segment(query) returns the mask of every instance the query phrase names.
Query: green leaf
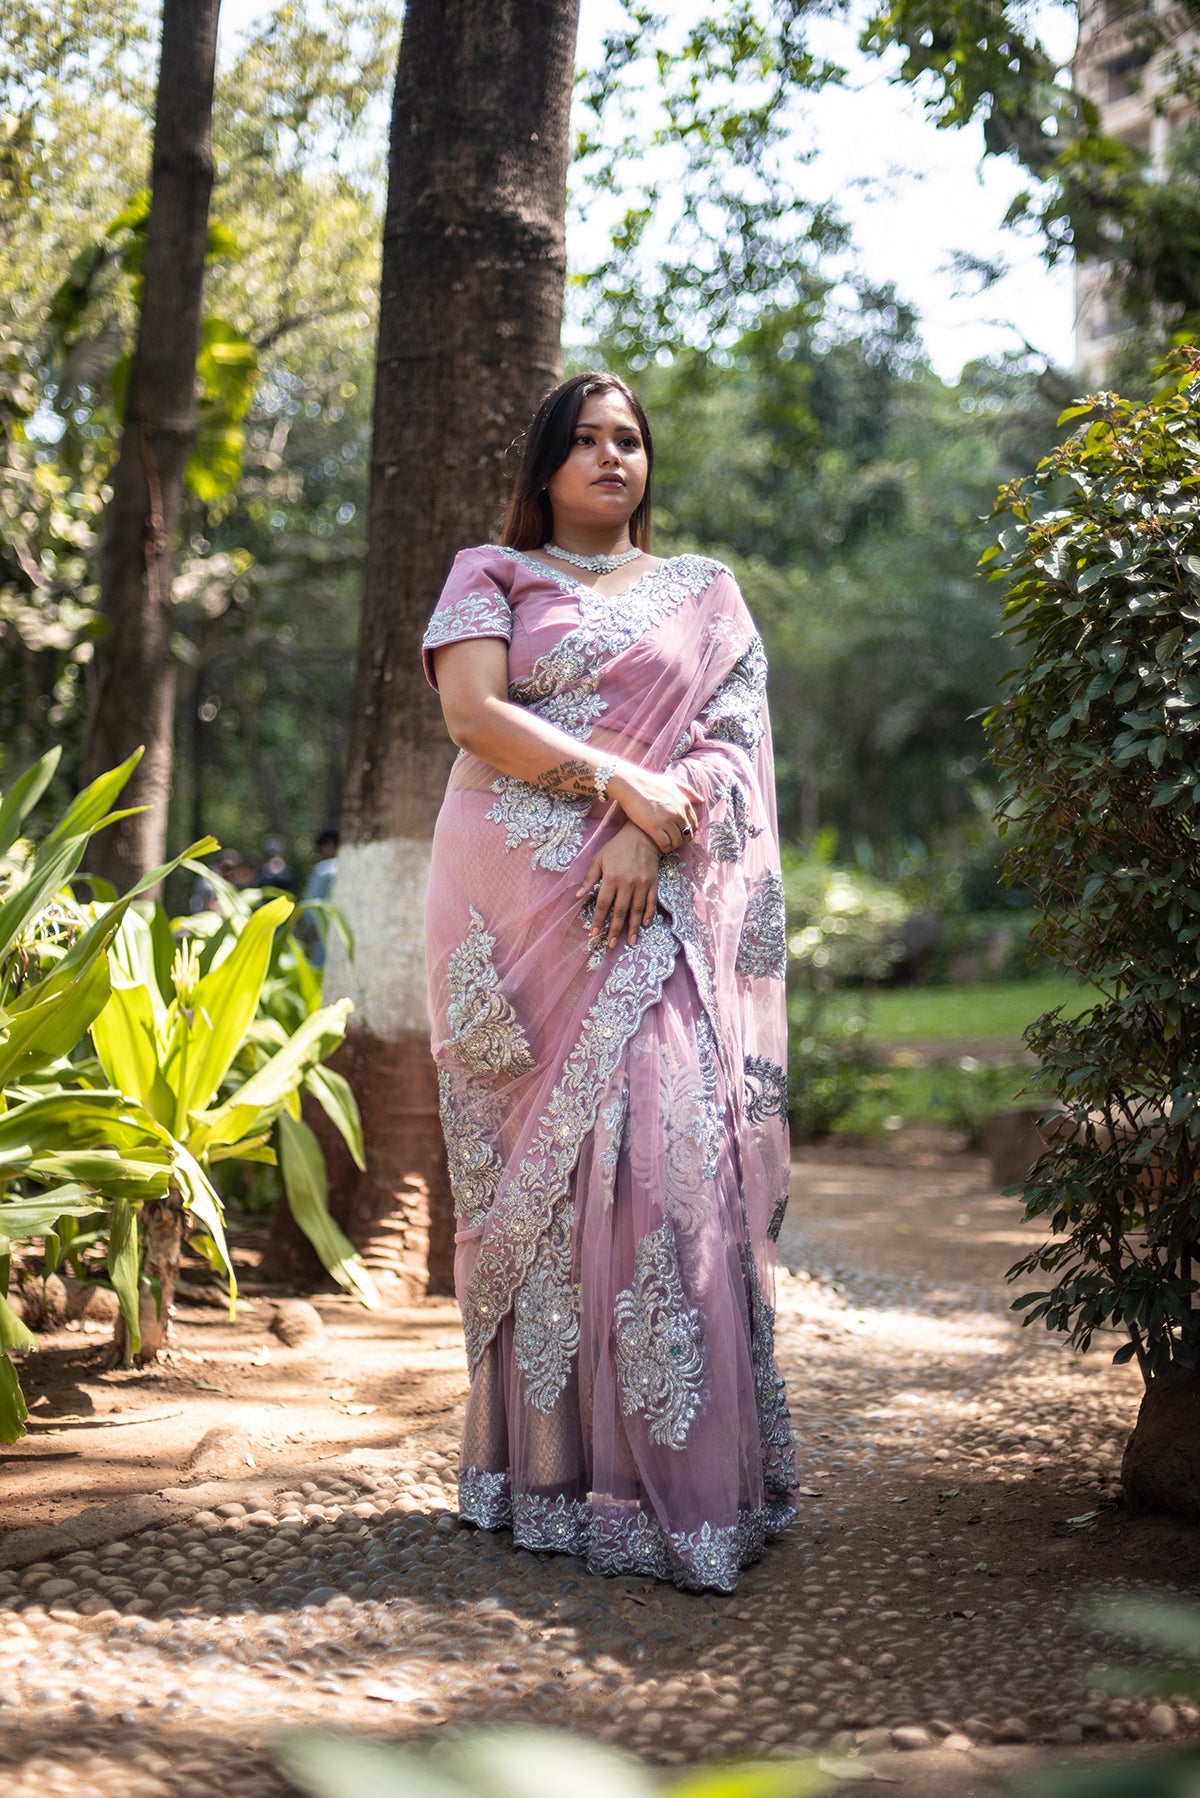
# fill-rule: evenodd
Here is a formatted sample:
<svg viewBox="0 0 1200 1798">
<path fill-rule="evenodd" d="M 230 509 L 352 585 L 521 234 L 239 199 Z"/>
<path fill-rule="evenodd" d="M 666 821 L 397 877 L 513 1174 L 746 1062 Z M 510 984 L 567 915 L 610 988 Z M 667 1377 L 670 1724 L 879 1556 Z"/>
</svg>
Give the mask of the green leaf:
<svg viewBox="0 0 1200 1798">
<path fill-rule="evenodd" d="M 157 1121 L 170 1128 L 174 1113 L 174 1097 L 160 1069 L 163 1049 L 152 993 L 145 984 L 114 986 L 103 1010 L 92 1024 L 92 1042 L 110 1085 L 142 1103 Z"/>
<path fill-rule="evenodd" d="M 183 1145 L 176 1143 L 174 1154 L 174 1177 L 187 1209 L 203 1224 L 217 1251 L 230 1280 L 231 1304 L 236 1295 L 236 1276 L 225 1235 L 223 1207 L 220 1196 L 200 1164 Z"/>
<path fill-rule="evenodd" d="M 355 1096 L 347 1080 L 340 1074 L 322 1065 L 311 1067 L 304 1079 L 304 1087 L 317 1101 L 339 1131 L 357 1167 L 365 1171 L 365 1157 L 361 1117 Z"/>
<path fill-rule="evenodd" d="M 138 1228 L 135 1214 L 127 1200 L 120 1198 L 113 1202 L 110 1215 L 106 1264 L 113 1289 L 117 1295 L 125 1325 L 129 1354 L 136 1355 L 140 1349 L 140 1319 L 139 1315 L 140 1287 L 139 1275 L 140 1267 Z"/>
<path fill-rule="evenodd" d="M 7 855 L 17 838 L 21 824 L 40 798 L 52 779 L 61 758 L 61 746 L 56 746 L 20 775 L 5 794 L 0 809 L 0 856 Z"/>
<path fill-rule="evenodd" d="M 176 1095 L 175 1133 L 181 1139 L 186 1136 L 188 1115 L 210 1105 L 239 1048 L 255 1012 L 267 970 L 274 931 L 292 911 L 292 900 L 281 898 L 263 905 L 249 919 L 228 955 L 199 982 L 189 1009 L 192 1015 L 191 1027 L 181 1033 L 163 1071 Z"/>
<path fill-rule="evenodd" d="M 0 1442 L 10 1444 L 20 1439 L 25 1433 L 24 1426 L 27 1415 L 27 1409 L 16 1371 L 6 1353 L 0 1352 Z M 6 1301 L 0 1301 L 0 1305 L 7 1309 Z"/>
<path fill-rule="evenodd" d="M 6 1298 L 0 1298 L 0 1359 L 7 1360 L 7 1350 L 13 1350 L 23 1353 L 34 1351 L 38 1346 L 37 1339 L 17 1315 Z"/>
<path fill-rule="evenodd" d="M 234 1142 L 269 1125 L 298 1088 L 307 1071 L 332 1051 L 343 1037 L 352 1002 L 346 998 L 308 1016 L 281 1049 L 243 1083 L 225 1103 L 209 1112 L 196 1112 L 189 1140 L 194 1153 L 204 1155 L 211 1146 Z"/>
<path fill-rule="evenodd" d="M 340 1229 L 329 1212 L 327 1173 L 319 1142 L 308 1124 L 292 1118 L 285 1110 L 278 1118 L 279 1161 L 286 1198 L 293 1218 L 308 1239 L 326 1271 L 370 1309 L 380 1305 L 379 1293 L 360 1255 Z"/>
<path fill-rule="evenodd" d="M 312 1798 L 400 1798 L 481 1798 L 481 1794 L 432 1766 L 427 1758 L 409 1750 L 385 1746 L 375 1742 L 312 1731 L 276 1731 L 266 1738 L 267 1746 L 293 1783 Z"/>
<path fill-rule="evenodd" d="M 662 1790 L 648 1769 L 601 1744 L 561 1733 L 514 1727 L 476 1730 L 436 1747 L 433 1757 L 439 1771 L 446 1771 L 472 1791 L 491 1798 L 586 1798 L 656 1798 Z"/>
<path fill-rule="evenodd" d="M 74 1181 L 33 1197 L 20 1197 L 0 1200 L 0 1256 L 7 1255 L 13 1243 L 19 1240 L 44 1236 L 64 1215 L 83 1216 L 98 1211 L 101 1203 L 96 1193 Z"/>
<path fill-rule="evenodd" d="M 837 1781 L 811 1761 L 798 1761 L 718 1766 L 685 1775 L 665 1788 L 661 1798 L 817 1798 L 835 1788 Z"/>
</svg>

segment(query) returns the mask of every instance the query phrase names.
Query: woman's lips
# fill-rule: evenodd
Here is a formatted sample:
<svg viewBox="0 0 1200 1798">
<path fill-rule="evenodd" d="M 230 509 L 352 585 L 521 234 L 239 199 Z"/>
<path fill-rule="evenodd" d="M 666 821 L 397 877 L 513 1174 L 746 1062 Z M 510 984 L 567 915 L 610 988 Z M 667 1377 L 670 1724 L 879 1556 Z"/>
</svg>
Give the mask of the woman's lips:
<svg viewBox="0 0 1200 1798">
<path fill-rule="evenodd" d="M 626 484 L 623 476 L 605 476 L 598 478 L 594 484 L 606 486 L 611 486 L 623 488 Z"/>
</svg>

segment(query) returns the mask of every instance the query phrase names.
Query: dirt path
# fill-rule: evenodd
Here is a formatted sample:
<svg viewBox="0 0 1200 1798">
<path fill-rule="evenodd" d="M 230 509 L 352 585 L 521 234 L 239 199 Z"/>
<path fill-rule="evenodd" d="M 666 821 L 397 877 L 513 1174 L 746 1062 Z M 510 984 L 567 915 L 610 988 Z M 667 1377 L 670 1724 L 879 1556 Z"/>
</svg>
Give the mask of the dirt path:
<svg viewBox="0 0 1200 1798">
<path fill-rule="evenodd" d="M 412 1734 L 482 1719 L 564 1724 L 674 1766 L 725 1754 L 821 1753 L 849 1794 L 885 1775 L 919 1798 L 991 1798 L 1017 1769 L 1091 1752 L 1105 1759 L 1140 1754 L 1153 1725 L 1191 1731 L 1200 1720 L 1184 1706 L 1151 1720 L 1148 1705 L 1103 1698 L 1088 1669 L 1124 1651 L 1088 1632 L 1077 1607 L 1096 1588 L 1196 1588 L 1198 1533 L 1125 1515 L 1115 1500 L 1120 1450 L 1140 1397 L 1138 1377 L 1097 1355 L 1079 1363 L 1043 1332 L 1019 1330 L 1002 1275 L 1028 1238 L 1013 1205 L 989 1188 L 985 1163 L 911 1136 L 886 1153 L 808 1152 L 797 1161 L 794 1204 L 782 1234 L 778 1345 L 793 1401 L 805 1494 L 800 1524 L 724 1599 L 587 1576 L 574 1560 L 514 1553 L 506 1540 L 459 1528 L 453 1518 L 453 1451 L 465 1382 L 454 1308 L 439 1302 L 377 1317 L 323 1298 L 324 1343 L 289 1351 L 269 1333 L 266 1297 L 232 1326 L 217 1310 L 181 1306 L 175 1362 L 144 1377 L 104 1373 L 96 1338 L 61 1334 L 26 1372 L 37 1424 L 2 1461 L 0 1572 L 0 1793 L 250 1798 L 292 1791 L 258 1744 L 273 1723 L 301 1721 Z"/>
</svg>

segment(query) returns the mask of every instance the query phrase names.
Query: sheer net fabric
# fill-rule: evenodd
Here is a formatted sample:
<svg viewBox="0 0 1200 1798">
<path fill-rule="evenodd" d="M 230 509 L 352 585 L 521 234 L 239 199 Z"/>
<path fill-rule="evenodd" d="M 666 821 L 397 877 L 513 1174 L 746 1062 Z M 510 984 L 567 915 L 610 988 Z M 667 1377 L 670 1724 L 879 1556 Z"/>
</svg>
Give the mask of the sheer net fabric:
<svg viewBox="0 0 1200 1798">
<path fill-rule="evenodd" d="M 516 552 L 485 546 L 459 556 L 426 635 L 426 647 L 485 634 L 508 640 L 510 695 L 579 738 L 657 767 L 676 766 L 705 797 L 697 840 L 662 863 L 659 912 L 634 946 L 593 953 L 575 890 L 595 850 L 623 821 L 615 808 L 555 798 L 462 754 L 454 766 L 435 834 L 427 933 L 433 1042 L 458 1223 L 456 1275 L 472 1375 L 459 1478 L 461 1515 L 486 1528 L 510 1527 L 521 1545 L 584 1555 L 593 1571 L 646 1573 L 691 1588 L 733 1589 L 740 1569 L 795 1517 L 792 1436 L 772 1343 L 773 1253 L 787 1186 L 782 906 L 761 642 L 730 573 L 706 558 L 677 557 L 606 598 Z"/>
</svg>

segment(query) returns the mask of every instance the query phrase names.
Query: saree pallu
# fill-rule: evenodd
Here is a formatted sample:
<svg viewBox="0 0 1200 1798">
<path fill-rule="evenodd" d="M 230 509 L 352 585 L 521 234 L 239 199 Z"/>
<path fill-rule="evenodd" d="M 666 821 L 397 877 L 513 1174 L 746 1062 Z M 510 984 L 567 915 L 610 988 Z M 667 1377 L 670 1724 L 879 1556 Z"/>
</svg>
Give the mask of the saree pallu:
<svg viewBox="0 0 1200 1798">
<path fill-rule="evenodd" d="M 425 636 L 425 655 L 441 644 L 488 635 L 508 642 L 509 696 L 577 739 L 680 777 L 703 796 L 696 839 L 661 860 L 657 913 L 633 946 L 589 946 L 590 907 L 575 897 L 594 854 L 625 821 L 618 807 L 549 793 L 460 753 L 435 827 L 427 922 L 429 994 L 442 1114 L 457 1221 L 456 1279 L 471 1372 L 459 1482 L 459 1514 L 484 1528 L 510 1527 L 523 1547 L 580 1554 L 594 1572 L 650 1575 L 693 1589 L 733 1590 L 739 1573 L 795 1515 L 795 1464 L 790 1422 L 773 1348 L 773 1259 L 787 1193 L 785 937 L 762 643 L 730 571 L 701 556 L 673 557 L 609 597 L 516 551 L 488 545 L 459 554 Z"/>
</svg>

